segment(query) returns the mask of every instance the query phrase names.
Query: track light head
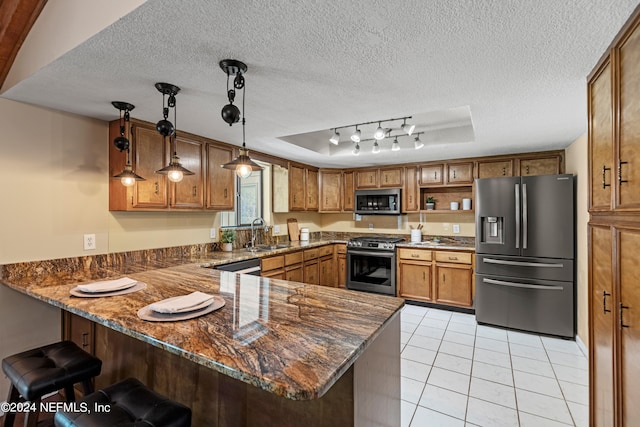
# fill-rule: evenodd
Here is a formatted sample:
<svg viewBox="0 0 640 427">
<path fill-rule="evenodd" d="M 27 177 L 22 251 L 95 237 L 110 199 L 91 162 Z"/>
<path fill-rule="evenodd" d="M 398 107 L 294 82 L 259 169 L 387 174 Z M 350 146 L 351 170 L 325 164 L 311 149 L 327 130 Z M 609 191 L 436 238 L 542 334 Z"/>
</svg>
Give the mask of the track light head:
<svg viewBox="0 0 640 427">
<path fill-rule="evenodd" d="M 406 123 L 406 119 L 405 118 L 403 124 L 401 127 L 402 131 L 404 131 L 407 135 L 411 135 L 415 129 L 415 125 Z"/>
<path fill-rule="evenodd" d="M 418 134 L 415 138 L 414 143 L 414 147 L 415 149 L 419 149 L 425 146 L 424 145 L 424 144 L 420 139 Z"/>
<path fill-rule="evenodd" d="M 360 148 L 358 143 L 357 142 L 352 152 L 353 155 L 359 155 L 360 151 Z"/>
<path fill-rule="evenodd" d="M 399 143 L 396 135 L 394 142 L 392 144 L 392 151 L 399 151 L 400 149 Z"/>
<path fill-rule="evenodd" d="M 356 125 L 356 129 L 350 138 L 351 140 L 357 143 L 360 142 L 361 138 L 361 132 Z"/>
<path fill-rule="evenodd" d="M 375 154 L 379 153 L 381 150 L 379 145 L 377 141 L 375 141 L 373 145 L 372 153 L 373 152 Z"/>
<path fill-rule="evenodd" d="M 380 121 L 378 127 L 374 133 L 373 138 L 379 141 L 384 139 L 385 137 L 385 130 L 381 127 L 381 123 Z"/>
<path fill-rule="evenodd" d="M 332 144 L 337 145 L 339 144 L 340 136 L 340 134 L 336 131 L 338 130 L 334 130 L 334 133 L 329 140 Z"/>
</svg>

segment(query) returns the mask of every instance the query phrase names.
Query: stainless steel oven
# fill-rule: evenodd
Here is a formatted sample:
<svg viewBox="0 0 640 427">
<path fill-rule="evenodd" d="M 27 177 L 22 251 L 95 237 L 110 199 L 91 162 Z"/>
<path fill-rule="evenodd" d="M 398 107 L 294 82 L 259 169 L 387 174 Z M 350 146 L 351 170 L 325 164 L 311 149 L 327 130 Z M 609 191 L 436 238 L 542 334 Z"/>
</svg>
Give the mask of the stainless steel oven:
<svg viewBox="0 0 640 427">
<path fill-rule="evenodd" d="M 404 239 L 372 236 L 351 239 L 347 245 L 347 288 L 350 289 L 396 296 L 396 264 L 395 243 L 402 241 Z"/>
</svg>

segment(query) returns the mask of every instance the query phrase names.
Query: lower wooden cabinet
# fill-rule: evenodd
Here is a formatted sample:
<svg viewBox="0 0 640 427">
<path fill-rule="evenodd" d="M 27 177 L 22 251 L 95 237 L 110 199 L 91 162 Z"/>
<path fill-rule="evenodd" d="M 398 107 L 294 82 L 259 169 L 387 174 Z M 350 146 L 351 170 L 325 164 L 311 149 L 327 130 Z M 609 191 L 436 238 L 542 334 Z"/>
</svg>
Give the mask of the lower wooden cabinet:
<svg viewBox="0 0 640 427">
<path fill-rule="evenodd" d="M 284 255 L 285 280 L 299 282 L 303 282 L 303 255 L 302 251 L 297 251 L 299 252 L 288 253 Z"/>
<path fill-rule="evenodd" d="M 327 245 L 319 248 L 319 284 L 324 286 L 335 287 L 337 284 L 337 278 L 335 272 L 335 268 L 334 245 Z"/>
<path fill-rule="evenodd" d="M 261 276 L 270 278 L 281 279 L 285 279 L 284 259 L 284 255 L 275 255 L 277 256 L 268 257 L 261 259 Z"/>
<path fill-rule="evenodd" d="M 337 286 L 341 288 L 346 288 L 347 274 L 346 248 L 346 244 L 335 244 L 336 255 L 337 261 L 337 269 L 338 273 L 337 282 Z"/>
<path fill-rule="evenodd" d="M 267 257 L 261 259 L 261 276 L 286 280 L 333 287 L 339 286 L 346 287 L 346 244 L 333 245 L 329 243 L 328 245 Z"/>
<path fill-rule="evenodd" d="M 398 287 L 398 296 L 411 300 L 427 302 L 464 307 L 471 307 L 473 300 L 473 262 L 474 258 L 472 252 L 434 251 L 427 249 L 398 248 L 398 275 L 397 279 Z"/>
<path fill-rule="evenodd" d="M 85 351 L 91 354 L 95 354 L 95 324 L 94 322 L 83 317 L 78 316 L 64 310 L 62 320 L 63 339 L 72 341 Z"/>
</svg>

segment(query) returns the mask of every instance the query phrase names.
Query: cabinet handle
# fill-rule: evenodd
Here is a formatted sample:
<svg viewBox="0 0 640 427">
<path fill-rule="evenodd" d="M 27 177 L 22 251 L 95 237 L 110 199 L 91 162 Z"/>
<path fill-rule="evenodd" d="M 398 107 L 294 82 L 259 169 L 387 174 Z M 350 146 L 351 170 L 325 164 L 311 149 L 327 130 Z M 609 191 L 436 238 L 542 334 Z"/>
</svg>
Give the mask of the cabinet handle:
<svg viewBox="0 0 640 427">
<path fill-rule="evenodd" d="M 526 166 L 526 174 L 529 175 L 529 166 Z"/>
<path fill-rule="evenodd" d="M 158 195 L 159 193 L 159 184 L 156 180 L 155 185 L 155 194 Z"/>
<path fill-rule="evenodd" d="M 372 183 L 372 177 L 370 174 L 369 179 L 370 183 Z"/>
<path fill-rule="evenodd" d="M 194 185 L 193 188 L 193 195 L 194 197 L 197 196 L 197 186 Z"/>
<path fill-rule="evenodd" d="M 607 296 L 611 296 L 611 294 L 606 292 L 607 291 L 603 291 L 603 312 L 606 313 L 611 312 L 611 310 L 607 309 L 606 301 L 607 297 Z"/>
<path fill-rule="evenodd" d="M 419 258 L 420 256 L 419 254 L 413 253 L 411 255 L 412 258 Z"/>
<path fill-rule="evenodd" d="M 454 168 L 453 173 L 453 177 L 455 180 L 456 176 L 456 171 Z"/>
<path fill-rule="evenodd" d="M 423 281 L 426 281 L 426 273 L 427 272 L 423 271 Z"/>
<path fill-rule="evenodd" d="M 443 273 L 442 278 L 443 279 L 442 282 L 444 285 L 446 282 L 446 275 L 447 274 Z"/>
<path fill-rule="evenodd" d="M 412 203 L 412 195 L 409 195 L 409 203 Z"/>
<path fill-rule="evenodd" d="M 294 204 L 296 201 L 296 195 L 294 195 L 293 198 Z"/>
<path fill-rule="evenodd" d="M 622 165 L 625 165 L 629 163 L 620 161 L 618 167 L 618 177 L 619 185 L 621 185 L 622 183 L 626 183 L 629 181 L 627 180 L 623 180 L 622 177 Z"/>
<path fill-rule="evenodd" d="M 328 205 L 328 197 L 325 197 L 325 205 Z"/>
<path fill-rule="evenodd" d="M 224 198 L 227 198 L 228 196 L 228 191 L 225 187 L 224 192 Z"/>
<path fill-rule="evenodd" d="M 506 176 L 506 167 L 503 167 L 502 170 L 502 175 L 505 176 Z"/>
<path fill-rule="evenodd" d="M 457 257 L 453 257 L 449 256 L 448 259 L 451 260 L 458 260 L 458 258 Z"/>
<path fill-rule="evenodd" d="M 84 332 L 86 333 L 82 333 L 82 347 L 85 348 L 89 346 L 87 338 L 88 338 L 88 333 Z"/>
<path fill-rule="evenodd" d="M 621 303 L 620 302 L 619 309 L 620 327 L 623 328 L 628 328 L 629 326 L 630 325 L 625 325 L 623 319 L 623 309 L 629 309 L 629 306 L 626 306 Z"/>
<path fill-rule="evenodd" d="M 434 171 L 434 180 L 437 180 L 437 171 Z"/>
<path fill-rule="evenodd" d="M 385 183 L 388 183 L 388 175 L 385 175 Z"/>
<path fill-rule="evenodd" d="M 606 183 L 606 171 L 612 170 L 610 169 L 612 168 L 607 168 L 606 165 L 603 165 L 602 170 L 602 188 L 604 189 L 611 185 Z"/>
</svg>

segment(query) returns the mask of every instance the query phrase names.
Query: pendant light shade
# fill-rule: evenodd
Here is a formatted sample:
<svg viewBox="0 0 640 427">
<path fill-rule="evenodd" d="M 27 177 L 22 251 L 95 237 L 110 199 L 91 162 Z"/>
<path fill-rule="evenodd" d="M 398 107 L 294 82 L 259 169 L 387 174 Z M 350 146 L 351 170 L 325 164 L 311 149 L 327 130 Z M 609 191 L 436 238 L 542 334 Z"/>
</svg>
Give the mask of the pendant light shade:
<svg viewBox="0 0 640 427">
<path fill-rule="evenodd" d="M 172 155 L 169 164 L 155 173 L 167 175 L 168 179 L 173 182 L 180 182 L 185 175 L 194 175 L 194 173 L 183 167 L 180 163 L 177 153 L 176 128 L 177 119 L 176 106 L 176 96 L 180 89 L 179 87 L 168 83 L 156 83 L 155 86 L 157 90 L 163 94 L 163 119 L 156 124 L 156 129 L 163 137 L 163 142 L 166 137 L 169 137 L 172 150 Z M 172 124 L 168 119 L 169 111 L 172 107 L 174 114 L 174 121 Z M 168 97 L 166 104 L 165 103 L 165 97 Z"/>
<path fill-rule="evenodd" d="M 113 142 L 115 147 L 120 151 L 126 151 L 126 162 L 123 172 L 113 176 L 112 179 L 120 179 L 121 183 L 126 187 L 130 187 L 134 185 L 136 181 L 144 181 L 145 179 L 134 172 L 132 166 L 130 156 L 130 141 L 125 137 L 126 126 L 128 126 L 130 119 L 130 112 L 136 107 L 129 103 L 118 101 L 113 101 L 112 105 L 120 111 L 120 135 L 115 138 Z"/>
<path fill-rule="evenodd" d="M 332 144 L 337 145 L 339 144 L 340 136 L 340 134 L 336 131 L 338 130 L 334 130 L 334 134 L 331 136 L 330 141 Z"/>
<path fill-rule="evenodd" d="M 241 178 L 246 178 L 250 176 L 253 171 L 262 170 L 263 168 L 251 160 L 249 156 L 249 151 L 246 147 L 245 138 L 245 127 L 246 123 L 245 116 L 245 95 L 246 91 L 244 74 L 247 70 L 247 65 L 240 61 L 231 59 L 221 60 L 219 64 L 221 68 L 227 75 L 227 92 L 230 104 L 223 107 L 222 114 L 223 120 L 231 125 L 239 121 L 240 115 L 239 109 L 237 117 L 232 117 L 236 121 L 231 121 L 225 118 L 225 108 L 228 112 L 230 105 L 236 108 L 232 104 L 235 97 L 235 90 L 242 90 L 242 148 L 240 148 L 238 157 L 232 161 L 222 165 L 223 168 L 228 169 L 235 170 L 237 176 Z M 233 88 L 229 89 L 230 76 L 235 76 L 233 83 Z"/>
</svg>

